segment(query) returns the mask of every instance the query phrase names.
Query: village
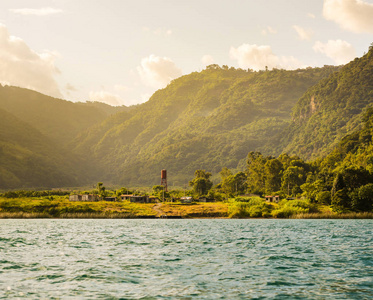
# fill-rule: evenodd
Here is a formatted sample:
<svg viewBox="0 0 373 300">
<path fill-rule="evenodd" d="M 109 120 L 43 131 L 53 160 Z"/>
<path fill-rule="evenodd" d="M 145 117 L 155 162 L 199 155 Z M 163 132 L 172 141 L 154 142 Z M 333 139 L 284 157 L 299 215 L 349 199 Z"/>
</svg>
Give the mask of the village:
<svg viewBox="0 0 373 300">
<path fill-rule="evenodd" d="M 165 202 L 164 192 L 167 192 L 167 170 L 163 169 L 161 172 L 161 186 L 163 190 L 163 197 L 159 197 L 150 195 L 122 194 L 116 197 L 114 196 L 101 196 L 98 194 L 73 194 L 69 196 L 69 201 L 78 202 L 86 202 L 109 201 L 129 201 L 132 203 L 154 203 Z M 196 202 L 216 202 L 216 199 L 212 199 L 204 196 L 196 198 L 189 196 L 184 195 L 184 196 L 177 198 L 171 198 L 171 202 L 189 203 Z M 268 195 L 264 197 L 266 202 L 273 203 L 277 203 L 280 201 L 280 197 L 277 195 Z M 258 195 L 248 194 L 246 195 L 240 195 L 240 197 L 261 197 Z"/>
</svg>

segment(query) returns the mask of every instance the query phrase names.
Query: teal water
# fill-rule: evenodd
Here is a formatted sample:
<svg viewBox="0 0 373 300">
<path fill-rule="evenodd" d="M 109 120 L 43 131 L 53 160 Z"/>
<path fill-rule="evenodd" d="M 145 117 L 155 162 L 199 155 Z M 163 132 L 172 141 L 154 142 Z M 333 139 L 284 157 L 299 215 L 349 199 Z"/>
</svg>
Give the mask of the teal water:
<svg viewBox="0 0 373 300">
<path fill-rule="evenodd" d="M 0 220 L 0 298 L 51 299 L 261 299 L 373 299 L 373 220 L 198 220 L 60 220 Z"/>
</svg>

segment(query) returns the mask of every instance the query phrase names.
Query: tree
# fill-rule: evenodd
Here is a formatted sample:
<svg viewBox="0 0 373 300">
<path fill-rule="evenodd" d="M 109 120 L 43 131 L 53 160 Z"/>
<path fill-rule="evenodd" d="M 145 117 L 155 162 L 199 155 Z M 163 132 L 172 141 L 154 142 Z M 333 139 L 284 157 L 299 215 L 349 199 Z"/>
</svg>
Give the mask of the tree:
<svg viewBox="0 0 373 300">
<path fill-rule="evenodd" d="M 222 179 L 223 180 L 229 176 L 232 175 L 231 169 L 230 171 L 228 168 L 224 167 L 223 166 L 222 171 L 219 172 L 221 173 L 219 173 Z"/>
<path fill-rule="evenodd" d="M 247 178 L 245 173 L 241 172 L 238 173 L 232 176 L 232 174 L 226 177 L 222 180 L 221 185 L 222 192 L 226 194 L 227 195 L 231 196 L 244 193 L 247 187 L 247 181 L 246 183 Z"/>
<path fill-rule="evenodd" d="M 337 174 L 333 182 L 333 186 L 331 192 L 331 196 L 333 197 L 336 192 L 345 188 L 345 184 L 343 178 L 342 173 L 337 173 Z"/>
<path fill-rule="evenodd" d="M 369 182 L 369 184 L 360 187 L 360 188 L 356 189 L 352 195 L 351 206 L 354 210 L 367 211 L 371 211 L 373 208 L 373 184 Z"/>
<path fill-rule="evenodd" d="M 305 179 L 304 169 L 300 167 L 296 166 L 289 166 L 284 173 L 282 180 L 282 184 L 281 188 L 283 192 L 288 194 L 289 195 L 296 196 L 297 193 L 301 192 L 300 186 L 304 183 Z"/>
<path fill-rule="evenodd" d="M 97 185 L 97 189 L 98 195 L 102 198 L 100 199 L 104 199 L 107 195 L 106 188 L 104 187 L 102 182 L 98 182 Z"/>
<path fill-rule="evenodd" d="M 163 199 L 163 196 L 165 199 L 170 197 L 170 194 L 164 190 L 164 186 L 160 185 L 156 185 L 152 187 L 152 194 L 160 199 Z"/>
<path fill-rule="evenodd" d="M 266 162 L 266 160 L 260 152 L 251 152 L 248 154 L 247 165 L 247 182 L 248 188 L 251 192 L 256 193 L 260 193 L 260 194 L 264 193 L 265 187 L 265 170 L 264 166 Z"/>
<path fill-rule="evenodd" d="M 208 191 L 212 188 L 213 184 L 209 178 L 213 175 L 209 172 L 204 171 L 206 170 L 196 170 L 195 173 L 195 178 L 191 181 L 189 181 L 189 184 L 192 188 L 194 194 L 198 196 L 207 195 Z"/>
<path fill-rule="evenodd" d="M 277 159 L 275 158 L 276 159 L 271 159 L 266 162 L 264 166 L 265 170 L 265 187 L 266 193 L 271 194 L 269 193 L 275 192 L 280 190 L 281 186 L 281 177 L 283 170 L 283 166 L 281 162 Z"/>
<path fill-rule="evenodd" d="M 334 210 L 338 212 L 342 212 L 346 209 L 350 207 L 350 199 L 347 193 L 346 187 L 335 192 L 332 197 L 331 204 L 332 205 Z"/>
</svg>

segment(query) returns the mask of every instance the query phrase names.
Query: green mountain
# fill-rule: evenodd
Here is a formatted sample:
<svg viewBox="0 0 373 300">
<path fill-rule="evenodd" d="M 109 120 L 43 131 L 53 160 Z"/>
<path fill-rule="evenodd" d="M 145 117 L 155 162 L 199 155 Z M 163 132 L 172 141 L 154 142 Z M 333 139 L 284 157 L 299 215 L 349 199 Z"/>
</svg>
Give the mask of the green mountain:
<svg viewBox="0 0 373 300">
<path fill-rule="evenodd" d="M 298 155 L 305 159 L 313 159 L 327 155 L 338 143 L 344 136 L 355 131 L 360 128 L 362 116 L 366 109 L 373 104 L 373 47 L 370 47 L 369 52 L 361 58 L 357 58 L 346 65 L 339 71 L 332 74 L 309 89 L 299 100 L 293 109 L 292 119 L 293 119 L 291 126 L 282 133 L 276 147 L 277 153 L 284 152 Z"/>
<path fill-rule="evenodd" d="M 0 109 L 0 189 L 17 188 L 44 187 L 49 187 L 74 186 L 81 182 L 83 175 L 81 170 L 85 162 L 70 153 L 64 151 L 53 141 L 28 124 L 20 120 L 5 110 Z M 79 165 L 78 169 L 75 165 Z"/>
<path fill-rule="evenodd" d="M 196 169 L 205 169 L 216 175 L 224 166 L 234 171 L 244 170 L 247 154 L 251 151 L 260 151 L 266 155 L 277 155 L 284 152 L 306 159 L 327 157 L 325 164 L 329 172 L 335 173 L 334 169 L 350 156 L 341 156 L 350 146 L 359 149 L 362 137 L 350 138 L 363 127 L 361 119 L 373 102 L 373 48 L 367 54 L 342 67 L 325 66 L 321 68 L 310 68 L 291 71 L 278 70 L 254 72 L 214 65 L 209 66 L 201 72 L 195 72 L 174 80 L 165 88 L 157 91 L 146 103 L 132 107 L 113 107 L 96 102 L 76 103 L 53 98 L 25 89 L 0 85 L 0 188 L 80 185 L 99 181 L 126 186 L 159 184 L 160 169 L 168 169 L 169 185 L 183 186 L 192 178 Z M 347 144 L 339 144 L 346 135 L 350 135 Z M 335 147 L 345 149 L 337 155 Z M 332 161 L 339 157 L 339 163 Z"/>
<path fill-rule="evenodd" d="M 110 115 L 127 108 L 125 107 L 114 107 L 101 103 L 90 102 L 86 103 L 76 103 L 47 96 L 37 92 L 27 89 L 11 86 L 0 86 L 0 109 L 4 109 L 36 129 L 49 138 L 62 145 L 72 140 L 80 132 L 104 120 Z"/>
<path fill-rule="evenodd" d="M 87 162 L 84 157 L 75 154 L 68 148 L 68 143 L 84 130 L 104 120 L 109 116 L 129 108 L 125 107 L 114 107 L 101 103 L 92 102 L 82 103 L 75 103 L 50 97 L 31 90 L 10 86 L 0 86 L 0 189 L 11 188 L 51 187 L 76 186 L 89 182 L 95 172 L 95 166 Z"/>
<path fill-rule="evenodd" d="M 290 115 L 291 109 L 308 88 L 337 70 L 337 67 L 312 68 L 290 71 L 280 70 L 253 72 L 212 65 L 200 73 L 195 72 L 177 79 L 172 82 L 164 89 L 158 91 L 145 103 L 136 107 L 130 111 L 119 113 L 86 131 L 74 141 L 75 151 L 89 155 L 92 163 L 101 167 L 100 175 L 102 180 L 124 185 L 149 184 L 158 183 L 160 169 L 166 168 L 170 175 L 170 184 L 183 185 L 191 178 L 196 169 L 205 169 L 217 173 L 223 167 L 234 168 L 244 168 L 237 163 L 246 157 L 248 152 L 256 149 L 269 141 L 277 134 L 287 127 L 291 120 Z"/>
</svg>

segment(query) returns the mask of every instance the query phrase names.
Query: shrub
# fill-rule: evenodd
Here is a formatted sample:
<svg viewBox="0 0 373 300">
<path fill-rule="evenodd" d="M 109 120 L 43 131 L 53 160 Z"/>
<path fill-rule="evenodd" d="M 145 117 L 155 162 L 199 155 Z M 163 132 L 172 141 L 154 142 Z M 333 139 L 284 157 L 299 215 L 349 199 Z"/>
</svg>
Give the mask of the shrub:
<svg viewBox="0 0 373 300">
<path fill-rule="evenodd" d="M 270 210 L 271 206 L 264 202 L 262 199 L 258 198 L 250 198 L 245 202 L 231 202 L 229 205 L 228 211 L 229 217 L 234 218 L 241 218 L 250 217 L 254 218 L 263 217 L 269 217 L 270 215 Z"/>
<path fill-rule="evenodd" d="M 330 205 L 331 201 L 331 193 L 328 191 L 320 191 L 316 196 L 316 202 L 320 204 L 325 204 Z"/>
</svg>

